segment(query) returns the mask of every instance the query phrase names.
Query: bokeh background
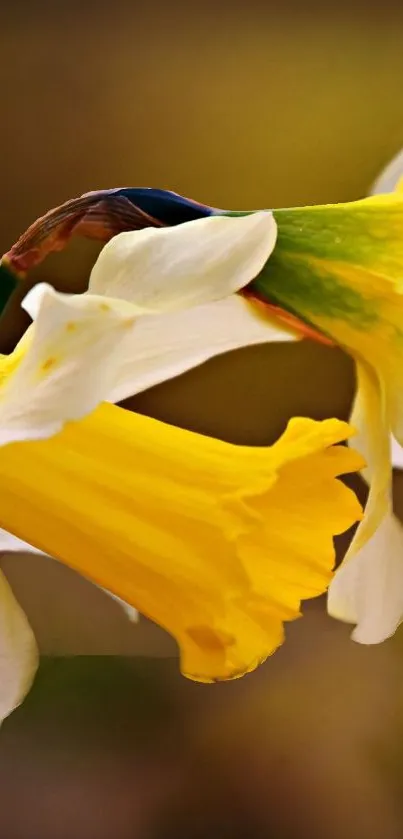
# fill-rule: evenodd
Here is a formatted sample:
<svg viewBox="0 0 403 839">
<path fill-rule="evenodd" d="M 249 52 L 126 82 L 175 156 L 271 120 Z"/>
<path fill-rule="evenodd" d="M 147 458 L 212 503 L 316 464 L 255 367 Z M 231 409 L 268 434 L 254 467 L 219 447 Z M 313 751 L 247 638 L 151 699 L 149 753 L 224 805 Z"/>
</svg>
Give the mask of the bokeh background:
<svg viewBox="0 0 403 839">
<path fill-rule="evenodd" d="M 85 581 L 50 560 L 21 555 L 0 560 L 39 638 L 44 661 L 27 702 L 0 729 L 0 839 L 311 839 L 399 839 L 403 834 L 403 633 L 378 648 L 363 648 L 349 641 L 349 629 L 326 618 L 322 599 L 308 605 L 304 619 L 290 626 L 286 645 L 257 672 L 238 682 L 216 686 L 195 685 L 179 677 L 174 642 L 152 624 L 129 625 L 115 603 Z M 403 10 L 387 0 L 376 4 L 343 0 L 337 3 L 211 2 L 54 2 L 16 0 L 3 4 L 0 34 L 0 84 L 2 108 L 0 249 L 3 253 L 33 220 L 53 206 L 84 191 L 111 186 L 137 185 L 167 187 L 217 207 L 254 208 L 347 200 L 364 196 L 380 170 L 403 145 Z M 131 400 L 129 407 L 177 424 L 237 442 L 269 443 L 281 432 L 290 414 L 347 417 L 354 383 L 351 366 L 339 351 L 306 342 L 301 348 L 268 346 L 232 353 Z M 83 290 L 97 249 L 79 241 L 66 253 L 50 258 L 30 282 L 46 279 L 63 290 Z M 8 353 L 27 324 L 16 297 L 0 340 L 0 350 Z M 403 513 L 403 481 L 396 475 L 396 505 Z"/>
</svg>

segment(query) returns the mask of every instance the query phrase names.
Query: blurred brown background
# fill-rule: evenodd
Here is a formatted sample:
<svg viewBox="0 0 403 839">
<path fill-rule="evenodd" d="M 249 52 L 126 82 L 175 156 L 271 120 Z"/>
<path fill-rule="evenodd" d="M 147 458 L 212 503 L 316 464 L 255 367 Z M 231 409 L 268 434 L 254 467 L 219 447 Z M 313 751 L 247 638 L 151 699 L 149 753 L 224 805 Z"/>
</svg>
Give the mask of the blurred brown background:
<svg viewBox="0 0 403 839">
<path fill-rule="evenodd" d="M 403 834 L 402 791 L 403 769 L 403 645 L 401 633 L 380 648 L 363 648 L 349 642 L 349 629 L 326 618 L 323 601 L 310 604 L 305 618 L 290 627 L 287 644 L 257 673 L 235 683 L 213 687 L 193 685 L 178 676 L 174 642 L 151 624 L 129 625 L 114 602 L 69 571 L 48 560 L 19 555 L 2 561 L 46 655 L 32 694 L 0 731 L 0 839 L 13 839 L 279 839 L 399 839 Z M 16 2 L 2 10 L 0 53 L 2 196 L 0 247 L 4 252 L 34 218 L 70 197 L 91 189 L 127 185 L 167 187 L 217 207 L 266 207 L 353 199 L 364 195 L 380 169 L 403 144 L 403 12 L 391 3 L 298 4 L 297 0 L 239 3 L 170 3 Z M 280 433 L 289 415 L 347 416 L 353 388 L 352 366 L 338 351 L 306 343 L 303 347 L 258 347 L 225 356 L 133 400 L 131 408 L 237 442 L 268 443 Z M 50 258 L 31 282 L 44 278 L 62 289 L 83 290 L 96 249 L 76 242 L 68 253 Z M 3 351 L 9 351 L 26 324 L 16 301 L 1 339 Z M 403 505 L 401 485 L 396 503 Z"/>
</svg>

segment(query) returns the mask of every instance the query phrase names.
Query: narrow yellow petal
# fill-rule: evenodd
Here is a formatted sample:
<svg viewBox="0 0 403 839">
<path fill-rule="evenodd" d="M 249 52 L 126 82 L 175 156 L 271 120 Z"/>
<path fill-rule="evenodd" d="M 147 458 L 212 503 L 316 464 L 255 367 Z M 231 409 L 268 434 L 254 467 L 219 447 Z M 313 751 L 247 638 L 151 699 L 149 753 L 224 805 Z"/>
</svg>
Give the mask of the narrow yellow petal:
<svg viewBox="0 0 403 839">
<path fill-rule="evenodd" d="M 357 552 L 374 533 L 382 520 L 391 507 L 392 487 L 390 424 L 388 402 L 383 383 L 372 368 L 363 361 L 356 361 L 357 377 L 357 394 L 350 422 L 358 432 L 354 439 L 354 445 L 365 459 L 367 467 L 362 474 L 370 485 L 370 489 L 363 519 L 350 546 L 347 558 Z"/>
<path fill-rule="evenodd" d="M 367 467 L 363 474 L 370 486 L 364 517 L 357 530 L 344 560 L 329 588 L 328 601 L 328 610 L 333 617 L 357 624 L 364 620 L 367 626 L 371 624 L 371 613 L 375 623 L 381 610 L 373 607 L 373 592 L 377 587 L 380 599 L 385 596 L 384 587 L 380 582 L 378 573 L 378 586 L 368 586 L 368 578 L 372 578 L 375 569 L 381 571 L 376 545 L 379 551 L 381 542 L 376 538 L 376 532 L 385 518 L 391 514 L 391 491 L 392 483 L 390 441 L 390 426 L 387 400 L 385 396 L 382 384 L 374 371 L 364 362 L 360 360 L 357 364 L 357 395 L 351 419 L 352 423 L 358 432 L 354 442 L 356 447 L 366 459 Z M 387 565 L 389 557 L 385 556 L 385 576 L 388 576 Z M 372 624 L 370 637 L 375 637 L 376 633 Z M 365 591 L 371 595 L 369 601 L 364 595 Z M 374 549 L 370 544 L 375 538 Z M 389 596 L 393 598 L 393 590 Z"/>
<path fill-rule="evenodd" d="M 62 432 L 48 440 L 12 443 L 2 448 L 0 462 L 0 525 L 24 540 L 68 564 L 166 628 L 179 642 L 183 671 L 190 677 L 205 681 L 236 677 L 253 668 L 275 650 L 283 638 L 283 622 L 299 616 L 301 599 L 315 596 L 327 589 L 334 562 L 333 534 L 343 531 L 362 516 L 356 496 L 334 476 L 362 467 L 362 459 L 348 448 L 333 445 L 351 434 L 348 424 L 337 421 L 294 420 L 280 442 L 269 448 L 240 447 L 178 429 L 105 403 L 82 421 L 68 424 Z"/>
</svg>

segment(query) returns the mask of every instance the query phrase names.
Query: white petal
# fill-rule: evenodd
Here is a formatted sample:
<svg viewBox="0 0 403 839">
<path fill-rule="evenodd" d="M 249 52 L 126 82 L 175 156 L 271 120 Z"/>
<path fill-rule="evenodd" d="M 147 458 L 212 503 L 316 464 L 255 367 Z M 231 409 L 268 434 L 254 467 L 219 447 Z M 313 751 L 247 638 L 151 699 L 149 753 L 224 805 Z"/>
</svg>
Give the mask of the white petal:
<svg viewBox="0 0 403 839">
<path fill-rule="evenodd" d="M 349 549 L 329 588 L 328 599 L 328 612 L 334 617 L 357 625 L 352 637 L 362 643 L 379 643 L 389 636 L 400 622 L 403 614 L 403 530 L 393 515 L 391 505 L 391 482 L 390 437 L 388 414 L 382 387 L 375 373 L 362 362 L 357 367 L 359 388 L 351 422 L 359 432 L 351 444 L 365 456 L 368 466 L 364 474 L 370 485 L 370 489 L 363 522 L 358 527 Z"/>
<path fill-rule="evenodd" d="M 382 171 L 373 185 L 369 195 L 385 194 L 397 191 L 403 191 L 403 151 L 400 151 L 389 163 Z"/>
<path fill-rule="evenodd" d="M 191 309 L 154 316 L 145 316 L 139 319 L 122 350 L 119 366 L 116 372 L 116 379 L 107 401 L 117 402 L 180 374 L 219 354 L 249 345 L 298 340 L 298 336 L 290 331 L 275 324 L 254 304 L 237 295 L 228 298 Z"/>
<path fill-rule="evenodd" d="M 64 295 L 42 284 L 29 293 L 24 303 L 31 314 L 36 312 L 36 320 L 13 355 L 1 358 L 0 372 L 3 382 L 0 392 L 0 445 L 17 440 L 45 438 L 57 433 L 66 421 L 80 418 L 91 411 L 102 401 L 116 402 L 196 366 L 212 356 L 238 347 L 270 341 L 294 340 L 292 331 L 278 327 L 262 312 L 261 308 L 236 295 L 229 298 L 192 309 L 152 316 L 134 317 L 131 303 L 89 295 Z"/>
<path fill-rule="evenodd" d="M 23 352 L 17 347 L 15 354 L 1 359 L 0 372 L 4 379 L 0 392 L 0 445 L 16 440 L 48 437 L 58 432 L 66 421 L 80 418 L 95 408 L 113 388 L 119 361 L 119 352 L 134 324 L 132 306 L 119 300 L 107 301 L 103 298 L 86 295 L 66 295 L 55 292 L 50 286 L 41 283 L 25 297 L 24 305 L 30 313 L 36 310 L 36 320 L 23 340 Z M 21 358 L 16 366 L 14 357 Z M 8 377 L 7 364 L 12 368 Z"/>
<path fill-rule="evenodd" d="M 5 530 L 0 528 L 0 553 L 29 552 L 38 554 L 42 554 L 42 551 L 32 546 Z"/>
<path fill-rule="evenodd" d="M 352 639 L 363 644 L 375 644 L 383 641 L 392 635 L 403 619 L 403 527 L 391 512 L 386 516 L 373 537 L 369 541 L 348 564 L 342 565 L 337 574 L 338 597 L 344 597 L 343 609 L 344 619 L 357 624 L 352 634 Z"/>
<path fill-rule="evenodd" d="M 403 448 L 398 442 L 393 435 L 391 439 L 392 451 L 392 465 L 397 468 L 403 468 Z"/>
<path fill-rule="evenodd" d="M 35 638 L 23 611 L 17 602 L 4 575 L 0 571 L 0 721 L 10 714 L 23 700 L 31 685 L 38 665 L 38 653 Z"/>
<path fill-rule="evenodd" d="M 89 286 L 89 293 L 124 299 L 134 303 L 145 311 L 152 312 L 167 311 L 196 306 L 226 297 L 242 288 L 257 276 L 273 251 L 276 242 L 277 228 L 273 215 L 266 210 L 242 216 L 214 216 L 189 222 L 169 228 L 148 228 L 138 231 L 125 232 L 113 237 L 103 249 L 92 271 Z"/>
<path fill-rule="evenodd" d="M 138 610 L 115 595 L 105 589 L 100 589 L 106 594 L 110 596 L 122 609 L 130 622 L 135 623 L 139 623 L 139 615 Z"/>
</svg>

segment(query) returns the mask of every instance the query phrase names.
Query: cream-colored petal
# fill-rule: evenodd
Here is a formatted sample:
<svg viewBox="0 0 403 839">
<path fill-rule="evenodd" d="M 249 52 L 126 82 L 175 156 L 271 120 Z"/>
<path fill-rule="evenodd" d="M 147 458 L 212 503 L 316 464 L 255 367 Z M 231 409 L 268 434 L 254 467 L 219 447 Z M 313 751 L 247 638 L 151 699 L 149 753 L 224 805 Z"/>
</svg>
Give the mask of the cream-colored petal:
<svg viewBox="0 0 403 839">
<path fill-rule="evenodd" d="M 104 298 L 87 295 L 66 295 L 56 292 L 49 286 L 42 284 L 29 292 L 23 306 L 31 313 L 36 310 L 36 319 L 28 334 L 11 356 L 3 356 L 0 361 L 0 444 L 23 439 L 38 439 L 56 434 L 67 420 L 78 419 L 91 411 L 105 398 L 114 385 L 120 350 L 134 324 L 133 314 L 130 305 L 118 300 L 106 302 Z"/>
<path fill-rule="evenodd" d="M 138 610 L 117 596 L 106 589 L 105 588 L 101 588 L 102 591 L 113 599 L 122 609 L 129 621 L 133 623 L 139 623 L 139 614 Z"/>
<path fill-rule="evenodd" d="M 9 584 L 4 575 L 0 571 L 0 721 L 6 717 L 22 702 L 32 683 L 38 664 L 38 652 L 34 636 L 24 613 L 15 598 Z"/>
<path fill-rule="evenodd" d="M 136 308 L 124 301 L 84 294 L 75 296 L 62 294 L 43 284 L 30 291 L 23 305 L 36 320 L 12 355 L 0 357 L 0 443 L 47 437 L 57 433 L 66 421 L 79 418 L 90 412 L 102 401 L 117 402 L 200 364 L 212 356 L 246 345 L 296 339 L 291 331 L 276 325 L 259 306 L 237 295 L 192 309 L 156 315 L 136 317 Z"/>
<path fill-rule="evenodd" d="M 16 537 L 4 529 L 0 528 L 0 554 L 6 553 L 23 552 L 42 554 L 42 551 Z"/>
<path fill-rule="evenodd" d="M 242 288 L 257 276 L 267 261 L 276 244 L 277 228 L 271 212 L 263 211 L 241 216 L 213 216 L 166 228 L 150 228 L 122 233 L 112 238 L 103 249 L 92 271 L 89 284 L 89 293 L 119 298 L 130 301 L 149 312 L 169 311 L 196 306 L 226 297 Z"/>
<path fill-rule="evenodd" d="M 401 469 L 403 466 L 403 446 L 401 446 L 392 434 L 391 442 L 392 452 L 392 463 L 393 467 Z"/>
<path fill-rule="evenodd" d="M 403 191 L 403 152 L 401 151 L 396 155 L 382 171 L 372 186 L 370 193 L 371 195 L 384 194 Z"/>
<path fill-rule="evenodd" d="M 394 514 L 389 513 L 383 520 L 375 534 L 351 561 L 346 570 L 350 569 L 349 584 L 354 601 L 353 605 L 356 625 L 351 637 L 356 641 L 363 644 L 376 644 L 392 636 L 403 619 L 403 527 Z"/>
<path fill-rule="evenodd" d="M 185 372 L 215 356 L 244 346 L 273 342 L 297 340 L 298 336 L 277 324 L 263 313 L 259 306 L 236 294 L 225 299 L 190 309 L 139 318 L 122 349 L 114 385 L 106 400 L 112 402 L 118 402 L 132 395 Z"/>
<path fill-rule="evenodd" d="M 328 611 L 334 617 L 357 625 L 352 637 L 362 643 L 376 643 L 382 641 L 392 633 L 400 621 L 403 607 L 403 531 L 392 514 L 391 497 L 390 427 L 387 406 L 382 386 L 375 373 L 361 361 L 357 366 L 358 382 L 358 392 L 351 423 L 359 431 L 353 442 L 369 464 L 363 475 L 370 485 L 364 519 L 358 528 L 345 558 L 329 587 L 328 598 Z"/>
</svg>

